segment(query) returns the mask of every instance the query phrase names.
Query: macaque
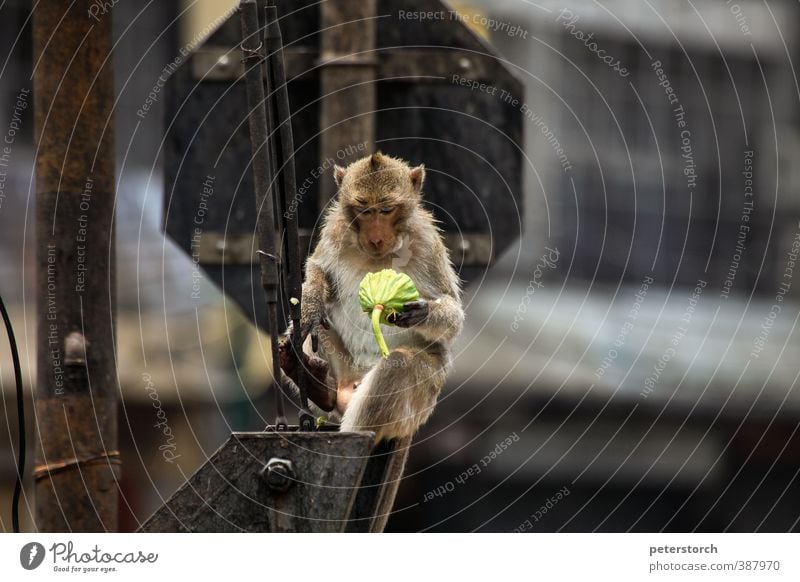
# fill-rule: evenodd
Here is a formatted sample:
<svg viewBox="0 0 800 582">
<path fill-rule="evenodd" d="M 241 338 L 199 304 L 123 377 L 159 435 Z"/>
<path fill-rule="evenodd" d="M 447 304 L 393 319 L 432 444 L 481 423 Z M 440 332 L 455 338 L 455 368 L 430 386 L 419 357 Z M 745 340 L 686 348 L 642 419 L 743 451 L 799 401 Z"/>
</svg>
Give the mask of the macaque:
<svg viewBox="0 0 800 582">
<path fill-rule="evenodd" d="M 307 358 L 327 361 L 327 391 L 317 381 L 309 396 L 323 410 L 332 410 L 343 431 L 374 430 L 376 440 L 411 437 L 431 415 L 451 364 L 450 348 L 463 325 L 460 284 L 432 214 L 421 205 L 424 166 L 412 168 L 401 160 L 378 152 L 344 167 L 335 166 L 333 175 L 339 191 L 325 218 L 319 240 L 307 263 L 302 295 L 301 333 Z M 408 274 L 419 290 L 420 300 L 408 302 L 392 319 L 393 326 L 382 326 L 390 354 L 383 359 L 372 332 L 368 315 L 361 311 L 358 296 L 359 285 L 365 274 L 387 268 Z"/>
</svg>

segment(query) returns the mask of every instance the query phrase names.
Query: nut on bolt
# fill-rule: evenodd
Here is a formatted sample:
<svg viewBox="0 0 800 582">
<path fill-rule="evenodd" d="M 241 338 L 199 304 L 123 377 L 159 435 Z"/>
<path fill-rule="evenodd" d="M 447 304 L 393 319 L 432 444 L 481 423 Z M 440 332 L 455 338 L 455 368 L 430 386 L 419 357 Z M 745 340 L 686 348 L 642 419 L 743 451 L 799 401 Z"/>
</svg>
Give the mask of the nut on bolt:
<svg viewBox="0 0 800 582">
<path fill-rule="evenodd" d="M 296 481 L 293 465 L 290 460 L 276 457 L 270 459 L 260 472 L 261 477 L 272 491 L 282 493 L 288 491 Z"/>
</svg>

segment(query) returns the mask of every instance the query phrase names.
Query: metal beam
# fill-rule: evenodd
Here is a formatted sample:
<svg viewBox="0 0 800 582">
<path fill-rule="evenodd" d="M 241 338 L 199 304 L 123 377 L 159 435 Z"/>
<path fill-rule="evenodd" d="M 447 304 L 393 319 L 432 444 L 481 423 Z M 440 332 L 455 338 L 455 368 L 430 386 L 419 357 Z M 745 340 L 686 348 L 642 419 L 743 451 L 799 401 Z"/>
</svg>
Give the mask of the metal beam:
<svg viewBox="0 0 800 582">
<path fill-rule="evenodd" d="M 515 88 L 518 83 L 514 76 L 501 69 L 499 59 L 493 55 L 447 47 L 414 49 L 398 48 L 375 50 L 373 59 L 366 62 L 369 66 L 375 65 L 377 72 L 376 79 L 382 82 L 451 83 L 454 74 L 478 81 L 491 81 L 493 86 Z M 193 80 L 211 82 L 234 81 L 242 78 L 244 67 L 239 59 L 234 58 L 235 52 L 229 47 L 204 45 L 192 55 L 190 63 Z M 305 79 L 319 73 L 323 68 L 334 64 L 320 61 L 317 51 L 302 47 L 284 49 L 287 77 L 290 81 Z M 337 63 L 341 67 L 360 64 L 342 57 Z"/>
</svg>

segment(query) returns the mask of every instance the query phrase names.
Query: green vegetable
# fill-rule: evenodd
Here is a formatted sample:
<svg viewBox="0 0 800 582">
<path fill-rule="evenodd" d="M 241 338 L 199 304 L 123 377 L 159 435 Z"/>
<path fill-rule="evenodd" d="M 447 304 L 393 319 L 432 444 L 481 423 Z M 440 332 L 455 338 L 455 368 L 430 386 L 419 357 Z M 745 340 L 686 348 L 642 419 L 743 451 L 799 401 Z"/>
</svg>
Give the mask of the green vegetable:
<svg viewBox="0 0 800 582">
<path fill-rule="evenodd" d="M 360 283 L 359 292 L 359 299 L 362 310 L 371 314 L 372 327 L 376 340 L 384 358 L 388 357 L 389 351 L 380 329 L 380 324 L 393 325 L 386 319 L 389 315 L 403 311 L 404 303 L 419 299 L 419 293 L 412 279 L 404 273 L 398 273 L 391 269 L 385 269 L 379 272 L 367 273 Z"/>
</svg>

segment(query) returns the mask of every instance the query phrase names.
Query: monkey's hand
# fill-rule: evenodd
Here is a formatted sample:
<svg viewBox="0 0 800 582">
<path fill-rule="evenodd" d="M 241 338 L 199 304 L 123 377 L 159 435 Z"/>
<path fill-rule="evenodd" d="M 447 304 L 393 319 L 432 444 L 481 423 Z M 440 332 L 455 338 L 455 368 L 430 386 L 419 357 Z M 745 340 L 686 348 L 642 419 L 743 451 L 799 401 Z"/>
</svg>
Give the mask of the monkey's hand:
<svg viewBox="0 0 800 582">
<path fill-rule="evenodd" d="M 422 324 L 427 320 L 429 313 L 429 306 L 427 300 L 420 299 L 415 301 L 407 302 L 403 305 L 403 311 L 391 314 L 387 317 L 387 321 L 399 327 L 407 328 Z"/>
<path fill-rule="evenodd" d="M 460 332 L 463 325 L 464 313 L 459 300 L 451 295 L 443 295 L 434 300 L 413 302 L 407 303 L 406 307 L 412 307 L 409 312 L 398 313 L 397 318 L 401 321 L 407 317 L 409 317 L 405 326 L 414 325 L 414 331 L 420 335 L 428 342 L 451 342 Z M 425 303 L 423 315 L 414 306 L 418 303 Z"/>
</svg>

